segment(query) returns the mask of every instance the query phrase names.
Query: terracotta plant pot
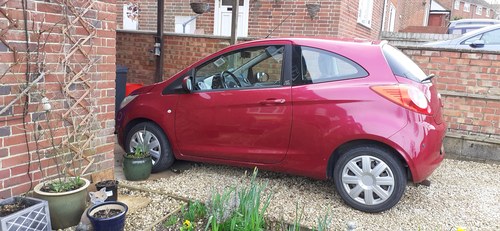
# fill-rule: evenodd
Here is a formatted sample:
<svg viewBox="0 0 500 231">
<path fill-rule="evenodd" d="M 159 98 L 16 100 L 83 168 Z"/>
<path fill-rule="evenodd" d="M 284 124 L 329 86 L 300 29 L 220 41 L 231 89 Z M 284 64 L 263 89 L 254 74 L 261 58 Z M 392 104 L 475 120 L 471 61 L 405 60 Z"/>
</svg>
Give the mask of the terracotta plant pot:
<svg viewBox="0 0 500 231">
<path fill-rule="evenodd" d="M 44 192 L 40 189 L 44 186 L 43 182 L 35 186 L 34 191 L 34 197 L 48 201 L 51 221 L 52 229 L 64 229 L 73 226 L 77 225 L 80 221 L 81 216 L 84 212 L 86 208 L 87 189 L 91 182 L 84 178 L 80 178 L 85 182 L 83 186 L 75 190 L 65 192 L 55 193 Z M 52 180 L 47 182 L 48 183 L 56 180 Z"/>
</svg>

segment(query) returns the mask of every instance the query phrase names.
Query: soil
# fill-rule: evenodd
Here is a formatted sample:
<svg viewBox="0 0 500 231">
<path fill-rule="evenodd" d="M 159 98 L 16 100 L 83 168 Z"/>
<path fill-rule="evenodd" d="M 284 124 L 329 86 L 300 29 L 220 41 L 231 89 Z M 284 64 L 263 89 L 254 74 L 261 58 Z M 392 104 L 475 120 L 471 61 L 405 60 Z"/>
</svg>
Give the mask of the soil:
<svg viewBox="0 0 500 231">
<path fill-rule="evenodd" d="M 104 187 L 108 188 L 106 187 L 112 187 L 117 185 L 118 183 L 118 181 L 112 180 L 105 180 L 107 181 L 103 181 L 96 183 L 96 187 L 102 188 Z"/>
<path fill-rule="evenodd" d="M 9 215 L 26 208 L 30 206 L 25 202 L 22 200 L 18 202 L 13 204 L 0 205 L 0 217 L 4 217 Z"/>
<path fill-rule="evenodd" d="M 123 210 L 115 209 L 111 209 L 107 210 L 101 210 L 95 213 L 94 213 L 93 217 L 98 218 L 110 218 L 118 215 L 123 212 L 121 211 Z"/>
</svg>

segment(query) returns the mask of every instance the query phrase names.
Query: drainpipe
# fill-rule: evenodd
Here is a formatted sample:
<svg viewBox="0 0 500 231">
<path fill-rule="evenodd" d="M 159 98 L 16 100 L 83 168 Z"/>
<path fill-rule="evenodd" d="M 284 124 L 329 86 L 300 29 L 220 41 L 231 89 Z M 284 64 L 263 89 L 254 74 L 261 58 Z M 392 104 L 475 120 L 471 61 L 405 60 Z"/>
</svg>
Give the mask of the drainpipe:
<svg viewBox="0 0 500 231">
<path fill-rule="evenodd" d="M 164 0 L 158 0 L 157 3 L 157 34 L 155 37 L 154 53 L 156 57 L 156 62 L 155 83 L 157 83 L 163 81 L 163 70 L 164 56 L 163 52 L 164 48 L 164 43 L 163 39 L 164 29 L 163 30 L 164 24 Z"/>
<path fill-rule="evenodd" d="M 382 23 L 381 27 L 380 34 L 382 33 L 383 30 L 384 32 L 385 26 L 385 17 L 387 5 L 387 0 L 384 0 L 384 3 L 382 15 Z M 381 38 L 381 34 L 380 36 L 379 34 L 379 39 Z"/>
</svg>

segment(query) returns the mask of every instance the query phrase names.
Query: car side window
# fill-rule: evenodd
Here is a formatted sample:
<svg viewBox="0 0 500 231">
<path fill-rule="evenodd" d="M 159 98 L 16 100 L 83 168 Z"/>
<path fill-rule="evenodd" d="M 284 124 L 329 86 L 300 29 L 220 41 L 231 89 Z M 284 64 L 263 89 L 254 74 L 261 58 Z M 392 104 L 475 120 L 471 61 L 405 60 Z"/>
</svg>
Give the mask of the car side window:
<svg viewBox="0 0 500 231">
<path fill-rule="evenodd" d="M 270 46 L 252 47 L 239 50 L 228 53 L 215 58 L 201 65 L 195 69 L 194 79 L 195 89 L 204 91 L 208 90 L 225 89 L 250 88 L 275 87 L 281 85 L 283 60 L 284 50 L 284 46 L 278 46 L 272 45 Z"/>
<path fill-rule="evenodd" d="M 463 42 L 462 43 L 462 44 L 469 45 L 473 43 L 473 42 L 481 39 L 482 34 L 478 34 L 480 35 L 477 35 L 468 39 Z"/>
<path fill-rule="evenodd" d="M 495 45 L 499 45 L 500 43 L 500 29 L 496 29 L 498 30 L 495 30 L 484 33 L 481 39 L 485 42 L 485 44 Z"/>
<path fill-rule="evenodd" d="M 304 47 L 296 47 L 294 57 L 294 63 L 292 69 L 292 76 L 294 85 L 299 85 L 313 83 L 318 83 L 366 77 L 368 74 L 361 66 L 349 59 L 340 55 L 320 49 L 302 46 Z M 299 68 L 301 71 L 298 73 Z M 296 67 L 300 65 L 300 68 Z"/>
</svg>

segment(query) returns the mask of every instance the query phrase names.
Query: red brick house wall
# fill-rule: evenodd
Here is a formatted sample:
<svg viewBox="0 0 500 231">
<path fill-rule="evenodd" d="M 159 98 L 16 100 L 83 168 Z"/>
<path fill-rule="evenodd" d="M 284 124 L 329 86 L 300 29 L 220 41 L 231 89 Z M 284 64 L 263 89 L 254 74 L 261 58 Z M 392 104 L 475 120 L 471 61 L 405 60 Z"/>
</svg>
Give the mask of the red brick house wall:
<svg viewBox="0 0 500 231">
<path fill-rule="evenodd" d="M 85 174 L 113 168 L 114 126 L 115 65 L 116 9 L 114 0 L 106 0 L 94 1 L 92 6 L 84 5 L 92 1 L 67 1 L 68 6 L 55 0 L 45 1 L 28 0 L 26 13 L 28 28 L 24 26 L 24 16 L 20 0 L 9 0 L 0 2 L 0 35 L 0 111 L 5 110 L 0 116 L 0 199 L 27 192 L 43 178 L 55 177 L 56 170 L 55 163 L 49 155 L 51 151 L 49 134 L 53 135 L 56 144 L 68 137 L 64 125 L 68 121 L 58 118 L 70 109 L 72 102 L 68 102 L 61 92 L 61 82 L 66 74 L 73 76 L 83 70 L 82 76 L 89 81 L 85 83 L 78 80 L 69 87 L 74 94 L 83 93 L 84 84 L 89 90 L 93 100 L 80 102 L 94 104 L 92 115 L 96 119 L 88 119 L 95 122 L 91 132 L 94 136 L 85 152 L 88 159 L 76 161 L 85 165 L 91 163 Z M 45 114 L 40 102 L 40 95 L 47 96 L 52 106 L 50 114 Z M 76 18 L 71 9 L 78 14 L 88 7 L 86 14 L 74 22 L 74 26 L 68 27 L 66 16 Z M 29 57 L 26 46 L 26 31 L 29 35 Z M 65 62 L 74 64 L 62 64 L 64 57 L 72 57 Z M 52 125 L 53 133 L 48 133 L 48 124 Z M 79 43 L 85 38 L 91 38 L 84 43 Z M 28 95 L 20 94 L 27 88 Z M 82 68 L 87 64 L 91 64 L 86 70 Z M 69 15 L 63 14 L 65 8 Z M 49 124 L 44 120 L 49 117 Z M 27 59 L 30 63 L 28 70 Z M 40 82 L 34 82 L 40 78 Z M 85 53 L 89 58 L 85 58 Z"/>
<path fill-rule="evenodd" d="M 493 19 L 495 15 L 495 11 L 491 8 L 489 4 L 485 3 L 482 7 L 483 8 L 481 16 L 476 14 L 476 10 L 477 4 L 471 1 L 460 1 L 460 6 L 458 10 L 454 8 L 454 6 L 455 0 L 440 0 L 439 2 L 443 4 L 447 8 L 451 9 L 451 16 L 450 20 L 455 20 L 458 18 L 462 19 L 483 18 L 491 18 Z M 464 11 L 464 6 L 465 2 L 471 3 L 470 4 L 470 9 L 469 13 Z M 486 16 L 486 11 L 489 10 L 490 12 L 489 16 Z"/>
<path fill-rule="evenodd" d="M 319 1 L 321 8 L 317 16 L 312 20 L 307 13 L 305 4 L 310 2 L 304 1 L 258 1 L 250 0 L 249 5 L 248 37 L 261 38 L 265 37 L 283 21 L 283 24 L 272 33 L 271 37 L 296 36 L 320 36 L 343 37 L 353 37 L 377 39 L 381 26 L 383 6 L 383 0 L 374 0 L 373 8 L 372 25 L 370 29 L 357 23 L 357 16 L 359 0 L 343 0 Z M 156 0 L 146 0 L 142 1 L 134 0 L 130 1 L 122 0 L 117 0 L 118 16 L 118 29 L 123 28 L 122 23 L 122 5 L 129 2 L 136 2 L 139 6 L 140 10 L 139 17 L 139 30 L 156 30 L 156 25 L 151 22 L 152 18 L 156 19 L 156 9 L 151 9 L 156 6 Z M 179 1 L 165 0 L 165 32 L 175 32 L 174 28 L 175 16 L 194 16 L 188 1 Z M 214 0 L 207 1 L 210 5 L 211 10 L 197 18 L 196 25 L 202 34 L 213 35 L 214 27 Z"/>
<path fill-rule="evenodd" d="M 407 27 L 416 26 L 428 26 L 424 24 L 425 18 L 430 7 L 430 0 L 406 0 L 402 7 L 402 11 L 401 13 L 402 17 L 400 21 L 399 31 L 404 31 Z"/>
</svg>

